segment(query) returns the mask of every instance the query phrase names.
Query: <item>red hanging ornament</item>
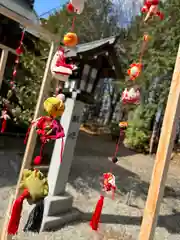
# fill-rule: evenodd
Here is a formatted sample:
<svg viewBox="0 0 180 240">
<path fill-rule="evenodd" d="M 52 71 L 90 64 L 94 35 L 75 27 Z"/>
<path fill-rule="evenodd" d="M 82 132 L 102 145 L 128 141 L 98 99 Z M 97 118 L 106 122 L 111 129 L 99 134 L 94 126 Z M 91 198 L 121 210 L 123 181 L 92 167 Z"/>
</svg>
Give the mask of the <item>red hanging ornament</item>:
<svg viewBox="0 0 180 240">
<path fill-rule="evenodd" d="M 142 6 L 141 12 L 143 13 L 147 13 L 145 18 L 144 21 L 145 22 L 146 22 L 151 18 L 154 16 L 157 16 L 162 20 L 164 17 L 163 13 L 159 11 L 159 10 L 158 6 L 159 2 L 158 0 L 146 0 L 143 7 Z"/>
<path fill-rule="evenodd" d="M 129 68 L 127 72 L 130 77 L 130 80 L 134 80 L 140 75 L 142 67 L 142 64 L 138 63 L 135 63 L 130 65 L 130 70 Z"/>
<path fill-rule="evenodd" d="M 43 152 L 45 144 L 51 140 L 55 140 L 61 138 L 62 140 L 61 145 L 60 162 L 62 162 L 62 157 L 64 145 L 64 143 L 63 139 L 65 135 L 64 136 L 64 132 L 63 128 L 59 122 L 51 117 L 45 116 L 43 116 L 32 122 L 27 132 L 24 142 L 26 145 L 31 128 L 31 127 L 35 127 L 36 129 L 37 134 L 40 136 L 41 144 L 40 155 L 35 157 L 34 162 L 35 165 L 37 165 L 41 164 L 43 155 Z"/>
<path fill-rule="evenodd" d="M 123 104 L 139 104 L 140 100 L 140 93 L 139 89 L 135 90 L 136 89 L 132 88 L 129 90 L 127 88 L 123 91 L 121 100 Z"/>
<path fill-rule="evenodd" d="M 10 117 L 7 113 L 7 111 L 5 108 L 3 111 L 2 109 L 2 114 L 0 118 L 2 119 L 1 133 L 4 133 L 6 129 L 7 124 L 7 120 L 11 118 Z"/>
<path fill-rule="evenodd" d="M 104 173 L 102 177 L 103 190 L 107 192 L 112 191 L 113 196 L 114 198 L 114 191 L 116 190 L 115 177 L 112 173 L 108 172 L 109 173 Z"/>
<path fill-rule="evenodd" d="M 21 55 L 23 52 L 23 50 L 21 46 L 19 46 L 16 50 L 16 54 L 19 55 Z"/>
<path fill-rule="evenodd" d="M 12 89 L 14 90 L 15 89 L 15 85 L 14 82 L 16 81 L 14 81 L 16 77 L 17 73 L 17 69 L 19 62 L 19 57 L 23 52 L 23 43 L 25 32 L 23 29 L 20 42 L 19 46 L 16 50 L 17 58 L 16 56 L 15 64 L 13 72 L 13 74 L 11 88 Z"/>
<path fill-rule="evenodd" d="M 71 13 L 75 12 L 74 5 L 73 7 L 72 3 L 68 3 L 66 6 L 68 12 Z"/>
</svg>

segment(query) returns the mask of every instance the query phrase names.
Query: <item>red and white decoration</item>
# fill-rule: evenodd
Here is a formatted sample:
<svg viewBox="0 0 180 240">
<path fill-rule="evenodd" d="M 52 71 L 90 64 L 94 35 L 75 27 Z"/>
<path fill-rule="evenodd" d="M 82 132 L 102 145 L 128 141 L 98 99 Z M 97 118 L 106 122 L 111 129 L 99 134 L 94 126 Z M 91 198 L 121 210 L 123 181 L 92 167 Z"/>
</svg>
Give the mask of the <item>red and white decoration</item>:
<svg viewBox="0 0 180 240">
<path fill-rule="evenodd" d="M 7 112 L 6 108 L 5 110 L 2 110 L 2 114 L 0 118 L 2 119 L 1 133 L 4 133 L 6 129 L 7 124 L 7 120 L 11 118 L 10 117 L 7 113 Z"/>
<path fill-rule="evenodd" d="M 64 49 L 61 47 L 59 47 L 59 48 L 55 54 L 52 60 L 51 66 L 51 70 L 52 76 L 56 79 L 64 82 L 68 80 L 70 75 L 72 74 L 73 70 L 77 69 L 77 67 L 73 64 L 66 64 L 66 60 L 64 52 Z"/>
<path fill-rule="evenodd" d="M 140 93 L 139 89 L 135 90 L 134 88 L 131 88 L 129 91 L 126 87 L 122 94 L 122 99 L 121 99 L 124 104 L 139 104 L 140 100 Z"/>
<path fill-rule="evenodd" d="M 70 12 L 74 12 L 78 14 L 81 14 L 83 12 L 84 8 L 84 6 L 85 0 L 70 0 L 69 4 L 67 6 L 67 10 Z"/>
<path fill-rule="evenodd" d="M 159 4 L 159 0 L 146 0 L 143 7 L 142 6 L 141 12 L 143 13 L 147 13 L 146 18 L 145 16 L 144 22 L 147 22 L 151 17 L 156 16 L 157 16 L 162 20 L 164 17 L 163 13 L 159 11 L 158 4 Z"/>
</svg>

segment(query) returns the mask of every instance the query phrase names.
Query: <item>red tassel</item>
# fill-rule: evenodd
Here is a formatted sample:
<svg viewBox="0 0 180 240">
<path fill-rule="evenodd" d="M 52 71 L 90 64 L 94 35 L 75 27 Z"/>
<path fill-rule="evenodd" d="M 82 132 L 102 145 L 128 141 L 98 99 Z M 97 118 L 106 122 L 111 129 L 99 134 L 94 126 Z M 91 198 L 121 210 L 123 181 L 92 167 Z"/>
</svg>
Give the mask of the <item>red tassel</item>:
<svg viewBox="0 0 180 240">
<path fill-rule="evenodd" d="M 16 199 L 13 205 L 11 215 L 8 226 L 8 230 L 7 231 L 9 235 L 15 235 L 17 233 L 19 226 L 21 215 L 22 208 L 23 202 L 23 200 L 29 196 L 29 194 L 28 190 L 24 190 L 24 191 L 20 197 Z"/>
<path fill-rule="evenodd" d="M 7 123 L 6 119 L 3 119 L 2 123 L 1 132 L 2 133 L 4 133 L 7 125 Z"/>
<path fill-rule="evenodd" d="M 98 229 L 98 225 L 99 223 L 102 210 L 104 201 L 104 196 L 101 195 L 99 200 L 98 201 L 96 206 L 95 211 L 90 222 L 90 227 L 91 225 L 92 230 L 96 230 Z"/>
</svg>

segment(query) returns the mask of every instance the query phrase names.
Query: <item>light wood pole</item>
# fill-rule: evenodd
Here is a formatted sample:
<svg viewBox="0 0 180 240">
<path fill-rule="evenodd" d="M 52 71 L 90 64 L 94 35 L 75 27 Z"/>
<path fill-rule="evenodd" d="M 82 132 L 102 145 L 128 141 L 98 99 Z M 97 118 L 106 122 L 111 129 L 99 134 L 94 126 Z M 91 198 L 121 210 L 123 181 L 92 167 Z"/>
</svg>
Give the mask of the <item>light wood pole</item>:
<svg viewBox="0 0 180 240">
<path fill-rule="evenodd" d="M 178 118 L 180 115 L 180 45 L 178 50 L 176 62 L 173 75 L 169 94 L 165 113 L 160 138 L 153 170 L 151 182 L 149 189 L 148 195 L 144 212 L 144 214 L 140 231 L 139 240 L 154 240 L 155 230 L 156 226 L 160 209 L 160 205 L 163 198 L 164 190 L 168 172 L 170 161 L 171 155 L 173 148 Z"/>
<path fill-rule="evenodd" d="M 13 238 L 13 236 L 11 236 L 7 235 L 7 227 L 11 210 L 12 203 L 14 199 L 16 199 L 19 193 L 19 188 L 23 173 L 24 168 L 29 168 L 31 164 L 32 158 L 34 152 L 36 141 L 36 136 L 34 128 L 32 128 L 30 132 L 23 159 L 20 172 L 19 177 L 16 188 L 15 195 L 10 199 L 9 206 L 6 213 L 4 224 L 1 236 L 1 240 L 9 240 Z M 47 62 L 41 87 L 38 100 L 37 103 L 34 116 L 34 120 L 38 118 L 40 115 L 42 111 L 43 106 L 43 102 L 44 100 L 50 84 L 49 73 L 51 61 L 53 57 L 55 50 L 55 45 L 52 41 Z"/>
<path fill-rule="evenodd" d="M 8 50 L 6 49 L 2 49 L 2 51 L 0 61 L 0 90 L 2 85 L 2 84 L 5 70 L 8 56 Z"/>
</svg>

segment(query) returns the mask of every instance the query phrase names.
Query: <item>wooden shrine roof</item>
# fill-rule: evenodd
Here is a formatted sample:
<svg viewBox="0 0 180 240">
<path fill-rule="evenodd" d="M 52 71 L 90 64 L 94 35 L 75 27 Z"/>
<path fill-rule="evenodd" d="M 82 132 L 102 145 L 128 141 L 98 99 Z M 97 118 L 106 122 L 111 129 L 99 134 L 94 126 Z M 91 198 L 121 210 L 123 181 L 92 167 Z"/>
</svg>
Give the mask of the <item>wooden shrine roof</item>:
<svg viewBox="0 0 180 240">
<path fill-rule="evenodd" d="M 68 49 L 68 52 L 66 53 L 66 57 L 70 58 L 77 57 L 79 55 L 87 53 L 88 54 L 92 53 L 94 55 L 97 51 L 97 55 L 102 49 L 108 49 L 108 47 L 115 45 L 117 41 L 120 38 L 117 36 L 113 36 L 106 38 L 91 42 L 81 44 L 77 45 L 75 49 Z M 121 48 L 122 52 L 124 52 L 123 48 L 122 50 Z"/>
</svg>

